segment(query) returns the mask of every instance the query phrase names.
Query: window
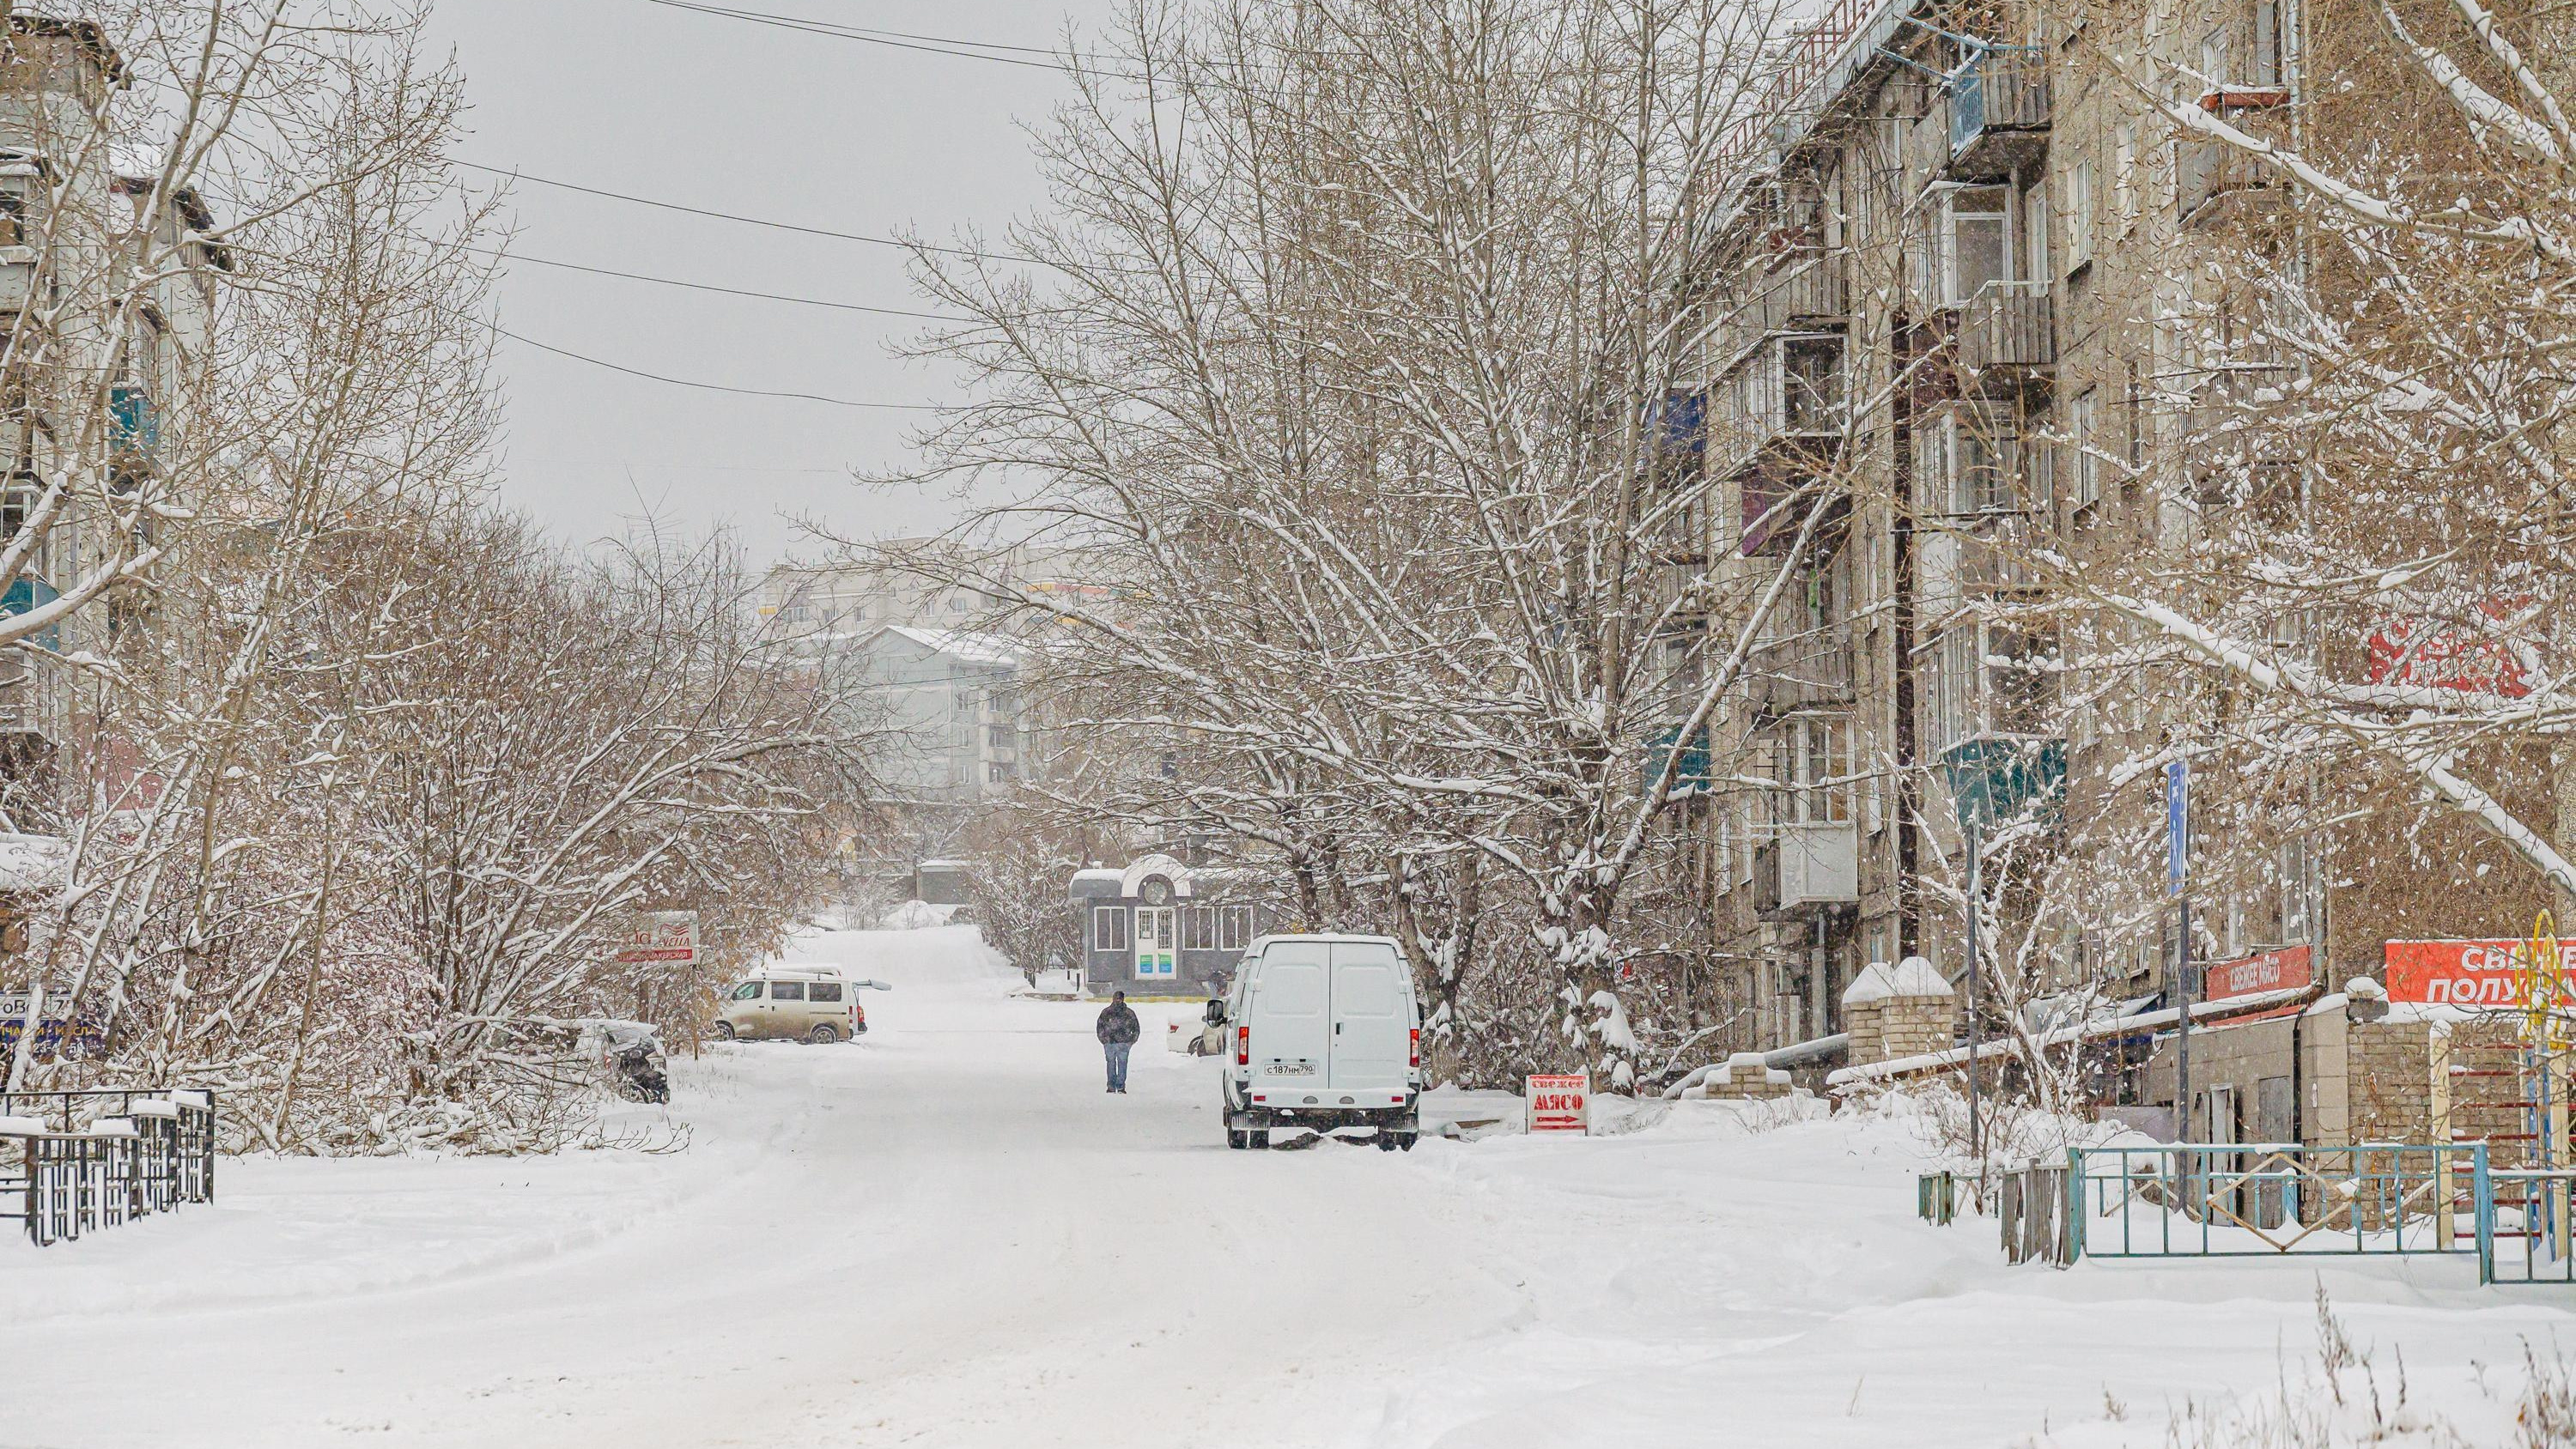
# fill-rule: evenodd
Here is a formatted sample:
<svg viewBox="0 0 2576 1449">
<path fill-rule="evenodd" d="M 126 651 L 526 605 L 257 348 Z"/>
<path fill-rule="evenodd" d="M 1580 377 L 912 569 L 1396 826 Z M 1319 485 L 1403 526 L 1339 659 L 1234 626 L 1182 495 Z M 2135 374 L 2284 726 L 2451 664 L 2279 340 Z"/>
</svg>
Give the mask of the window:
<svg viewBox="0 0 2576 1449">
<path fill-rule="evenodd" d="M 771 983 L 770 998 L 774 1001 L 802 1001 L 806 999 L 806 983 L 799 981 L 776 981 Z"/>
<path fill-rule="evenodd" d="M 1953 306 L 1963 304 L 1987 283 L 2005 279 L 2008 273 L 2007 233 L 2010 188 L 1999 186 L 1976 186 L 1953 189 L 1947 196 L 1942 271 L 1943 303 Z"/>
<path fill-rule="evenodd" d="M 1229 951 L 1242 950 L 1248 945 L 1254 934 L 1253 927 L 1254 915 L 1253 908 L 1247 905 L 1236 905 L 1222 908 L 1222 931 L 1221 948 Z"/>
<path fill-rule="evenodd" d="M 2092 159 L 2086 158 L 2077 162 L 2067 173 L 2065 192 L 2066 265 L 2069 273 L 2088 264 L 2093 256 L 2094 191 Z"/>
<path fill-rule="evenodd" d="M 1928 652 L 1928 732 L 1933 753 L 1945 752 L 1979 730 L 1977 676 L 1982 661 L 1977 626 L 1970 624 L 1951 630 L 1935 641 Z"/>
<path fill-rule="evenodd" d="M 2253 52 L 2245 79 L 2254 86 L 2269 87 L 2281 84 L 2281 67 L 2278 7 L 2274 0 L 2257 0 L 2252 9 L 2252 32 Z"/>
<path fill-rule="evenodd" d="M 1218 950 L 1217 908 L 1210 906 L 1192 906 L 1184 909 L 1182 925 L 1183 934 L 1182 947 L 1186 950 Z"/>
<path fill-rule="evenodd" d="M 2216 88 L 2225 86 L 2230 78 L 2229 42 L 2228 28 L 2223 22 L 2206 33 L 2200 44 L 2200 70 L 2209 87 Z"/>
<path fill-rule="evenodd" d="M 2070 400 L 2068 422 L 2072 450 L 2072 505 L 2079 510 L 2097 502 L 2101 495 L 2100 461 L 2095 452 L 2099 432 L 2098 397 L 2095 390 L 2089 389 Z"/>
<path fill-rule="evenodd" d="M 2279 853 L 2281 941 L 2285 944 L 2305 942 L 2311 934 L 2310 903 L 2312 884 L 2306 839 L 2301 836 L 2294 836 L 2282 845 Z"/>
<path fill-rule="evenodd" d="M 9 476 L 4 484 L 0 484 L 0 540 L 14 538 L 26 525 L 42 498 L 44 485 L 34 473 L 21 472 Z"/>
<path fill-rule="evenodd" d="M 1016 731 L 1014 726 L 1009 724 L 993 724 L 986 727 L 989 747 L 996 749 L 1009 749 L 1016 747 Z"/>
<path fill-rule="evenodd" d="M 1010 782 L 1015 776 L 1015 767 L 1009 763 L 993 762 L 988 765 L 988 783 L 1001 784 Z"/>
<path fill-rule="evenodd" d="M 33 190 L 38 178 L 26 175 L 0 176 L 0 246 L 32 245 L 36 232 L 33 222 Z"/>
<path fill-rule="evenodd" d="M 761 993 L 762 983 L 755 981 L 738 984 L 731 993 L 731 999 L 738 1001 L 757 1000 Z"/>
<path fill-rule="evenodd" d="M 1129 947 L 1128 916 L 1127 908 L 1120 906 L 1106 906 L 1094 908 L 1093 948 L 1100 951 L 1126 951 Z"/>
<path fill-rule="evenodd" d="M 2050 233 L 2049 228 L 2050 204 L 2044 178 L 2036 178 L 2022 193 L 2022 234 L 2027 261 L 2022 276 L 2044 280 L 2052 275 L 2049 260 Z"/>
<path fill-rule="evenodd" d="M 1841 340 L 1833 337 L 1797 337 L 1782 342 L 1784 430 L 1790 432 L 1830 432 L 1840 430 L 1840 373 Z"/>
<path fill-rule="evenodd" d="M 1780 722 L 1775 733 L 1774 778 L 1781 783 L 1776 813 L 1781 823 L 1791 825 L 1828 825 L 1849 823 L 1852 819 L 1848 722 L 1837 717 L 1797 716 Z"/>
<path fill-rule="evenodd" d="M 839 1003 L 844 999 L 844 985 L 840 982 L 815 982 L 810 985 L 808 999 L 815 1002 Z"/>
</svg>

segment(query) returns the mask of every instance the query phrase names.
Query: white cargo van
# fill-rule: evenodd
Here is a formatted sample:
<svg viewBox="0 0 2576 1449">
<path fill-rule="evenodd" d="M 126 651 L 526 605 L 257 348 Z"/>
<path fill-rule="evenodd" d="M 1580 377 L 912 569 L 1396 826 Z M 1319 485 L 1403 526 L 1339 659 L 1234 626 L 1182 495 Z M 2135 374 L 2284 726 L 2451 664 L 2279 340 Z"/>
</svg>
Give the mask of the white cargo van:
<svg viewBox="0 0 2576 1449">
<path fill-rule="evenodd" d="M 1348 935 L 1273 935 L 1258 938 L 1248 947 L 1223 1008 L 1227 1063 L 1223 1078 L 1225 1126 L 1229 1148 L 1267 1148 L 1271 1130 L 1374 1127 L 1381 1150 L 1410 1149 L 1419 1136 L 1419 1016 L 1411 976 L 1392 937 Z"/>
</svg>

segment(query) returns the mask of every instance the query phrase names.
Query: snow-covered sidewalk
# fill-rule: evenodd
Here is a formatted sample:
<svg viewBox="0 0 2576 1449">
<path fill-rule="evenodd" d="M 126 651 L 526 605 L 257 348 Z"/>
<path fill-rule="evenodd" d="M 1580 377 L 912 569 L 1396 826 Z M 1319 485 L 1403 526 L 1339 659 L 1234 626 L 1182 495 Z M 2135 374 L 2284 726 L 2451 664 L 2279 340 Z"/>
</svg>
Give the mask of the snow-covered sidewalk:
<svg viewBox="0 0 2576 1449">
<path fill-rule="evenodd" d="M 1022 1000 L 967 927 L 820 937 L 797 950 L 896 982 L 868 1003 L 875 1033 L 857 1046 L 742 1045 L 678 1067 L 687 1151 L 592 1153 L 540 1161 L 226 1162 L 219 1203 L 45 1252 L 0 1240 L 0 1447 L 394 1445 L 1452 1446 L 1456 1449 L 1745 1442 L 1806 1445 L 2164 1445 L 2169 1411 L 2265 1392 L 2313 1348 L 2320 1281 L 2356 1342 L 2402 1357 L 2413 1401 L 2488 1426 L 2519 1377 L 2523 1342 L 2576 1348 L 2576 1320 L 2548 1290 L 2478 1291 L 2465 1260 L 2004 1268 L 1987 1224 L 1926 1228 L 1910 1212 L 1920 1149 L 1902 1122 L 1842 1118 L 1749 1133 L 1726 1106 L 1691 1102 L 1627 1135 L 1581 1140 L 1424 1141 L 1419 1151 L 1226 1152 L 1215 1118 L 1215 1063 L 1154 1050 L 1171 1007 L 1150 1005 L 1130 1097 L 1103 1095 L 1088 1006 Z"/>
</svg>

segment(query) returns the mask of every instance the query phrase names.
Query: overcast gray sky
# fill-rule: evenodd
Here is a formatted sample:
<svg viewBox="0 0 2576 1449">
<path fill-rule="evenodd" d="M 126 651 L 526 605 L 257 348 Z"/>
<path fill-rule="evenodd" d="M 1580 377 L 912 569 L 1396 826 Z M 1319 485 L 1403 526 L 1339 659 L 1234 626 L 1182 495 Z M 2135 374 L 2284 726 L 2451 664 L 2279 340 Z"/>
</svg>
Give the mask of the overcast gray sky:
<svg viewBox="0 0 2576 1449">
<path fill-rule="evenodd" d="M 715 210 L 877 235 L 910 224 L 934 234 L 966 222 L 994 230 L 1043 199 L 1018 120 L 1042 118 L 1068 91 L 1053 72 L 802 34 L 636 0 L 440 0 L 433 31 L 456 49 L 474 105 L 463 159 L 541 177 Z M 632 378 L 504 340 L 500 357 L 510 396 L 506 499 L 576 542 L 610 533 L 645 506 L 692 527 L 733 522 L 762 562 L 798 544 L 784 514 L 815 512 L 851 531 L 880 537 L 923 529 L 954 513 L 948 498 L 889 498 L 859 491 L 846 472 L 906 459 L 906 432 L 922 415 L 724 395 Z M 883 343 L 920 323 L 662 287 L 517 263 L 501 289 L 501 324 L 536 342 L 692 381 L 890 402 L 937 402 L 948 393 L 939 372 L 888 357 Z M 521 181 L 513 190 L 521 255 L 733 287 L 916 309 L 899 251 L 676 215 Z M 1095 34 L 1110 0 L 720 0 L 733 8 L 1008 44 L 1054 45 L 1068 13 Z"/>
</svg>

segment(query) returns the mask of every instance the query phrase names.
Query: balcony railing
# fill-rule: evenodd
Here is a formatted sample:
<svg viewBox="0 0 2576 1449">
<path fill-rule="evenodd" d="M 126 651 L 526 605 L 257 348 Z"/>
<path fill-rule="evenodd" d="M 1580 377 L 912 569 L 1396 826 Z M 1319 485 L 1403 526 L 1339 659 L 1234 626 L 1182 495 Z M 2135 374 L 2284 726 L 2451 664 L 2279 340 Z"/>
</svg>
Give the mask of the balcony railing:
<svg viewBox="0 0 2576 1449">
<path fill-rule="evenodd" d="M 1719 472 L 1732 474 L 1782 449 L 1812 457 L 1827 452 L 1840 437 L 1844 426 L 1843 340 L 1839 334 L 1792 334 L 1767 337 L 1721 379 L 1711 400 L 1710 453 Z"/>
<path fill-rule="evenodd" d="M 1957 352 L 1959 367 L 1972 374 L 1993 370 L 2025 370 L 2050 367 L 2055 363 L 2053 308 L 2045 281 L 1988 281 L 1960 308 Z"/>
<path fill-rule="evenodd" d="M 1849 315 L 1848 294 L 1842 267 L 1835 258 L 1811 254 L 1792 267 L 1750 280 L 1741 299 L 1726 316 L 1719 330 L 1722 354 L 1732 356 L 1770 334 L 1815 329 L 1819 323 L 1838 322 Z"/>
<path fill-rule="evenodd" d="M 1858 901 L 1858 831 L 1853 823 L 1832 824 L 1788 824 L 1772 826 L 1772 839 L 1756 848 L 1754 864 L 1755 907 L 1766 915 Z"/>
<path fill-rule="evenodd" d="M 1748 687 L 1756 707 L 1778 712 L 1848 701 L 1852 696 L 1853 671 L 1847 636 L 1840 627 L 1823 627 L 1811 631 L 1764 640 L 1748 662 Z"/>
<path fill-rule="evenodd" d="M 1976 53 L 1953 74 L 1950 87 L 1952 172 L 1957 179 L 2001 177 L 2037 158 L 2045 144 L 2045 132 L 2050 123 L 2050 94 L 2045 53 L 2032 47 L 1996 47 Z"/>
<path fill-rule="evenodd" d="M 2176 150 L 2177 195 L 2180 215 L 2186 225 L 2209 222 L 2225 210 L 2218 203 L 2242 193 L 2269 192 L 2276 181 L 2269 165 L 2238 147 L 2221 140 L 2188 140 L 2178 143 Z"/>
</svg>

